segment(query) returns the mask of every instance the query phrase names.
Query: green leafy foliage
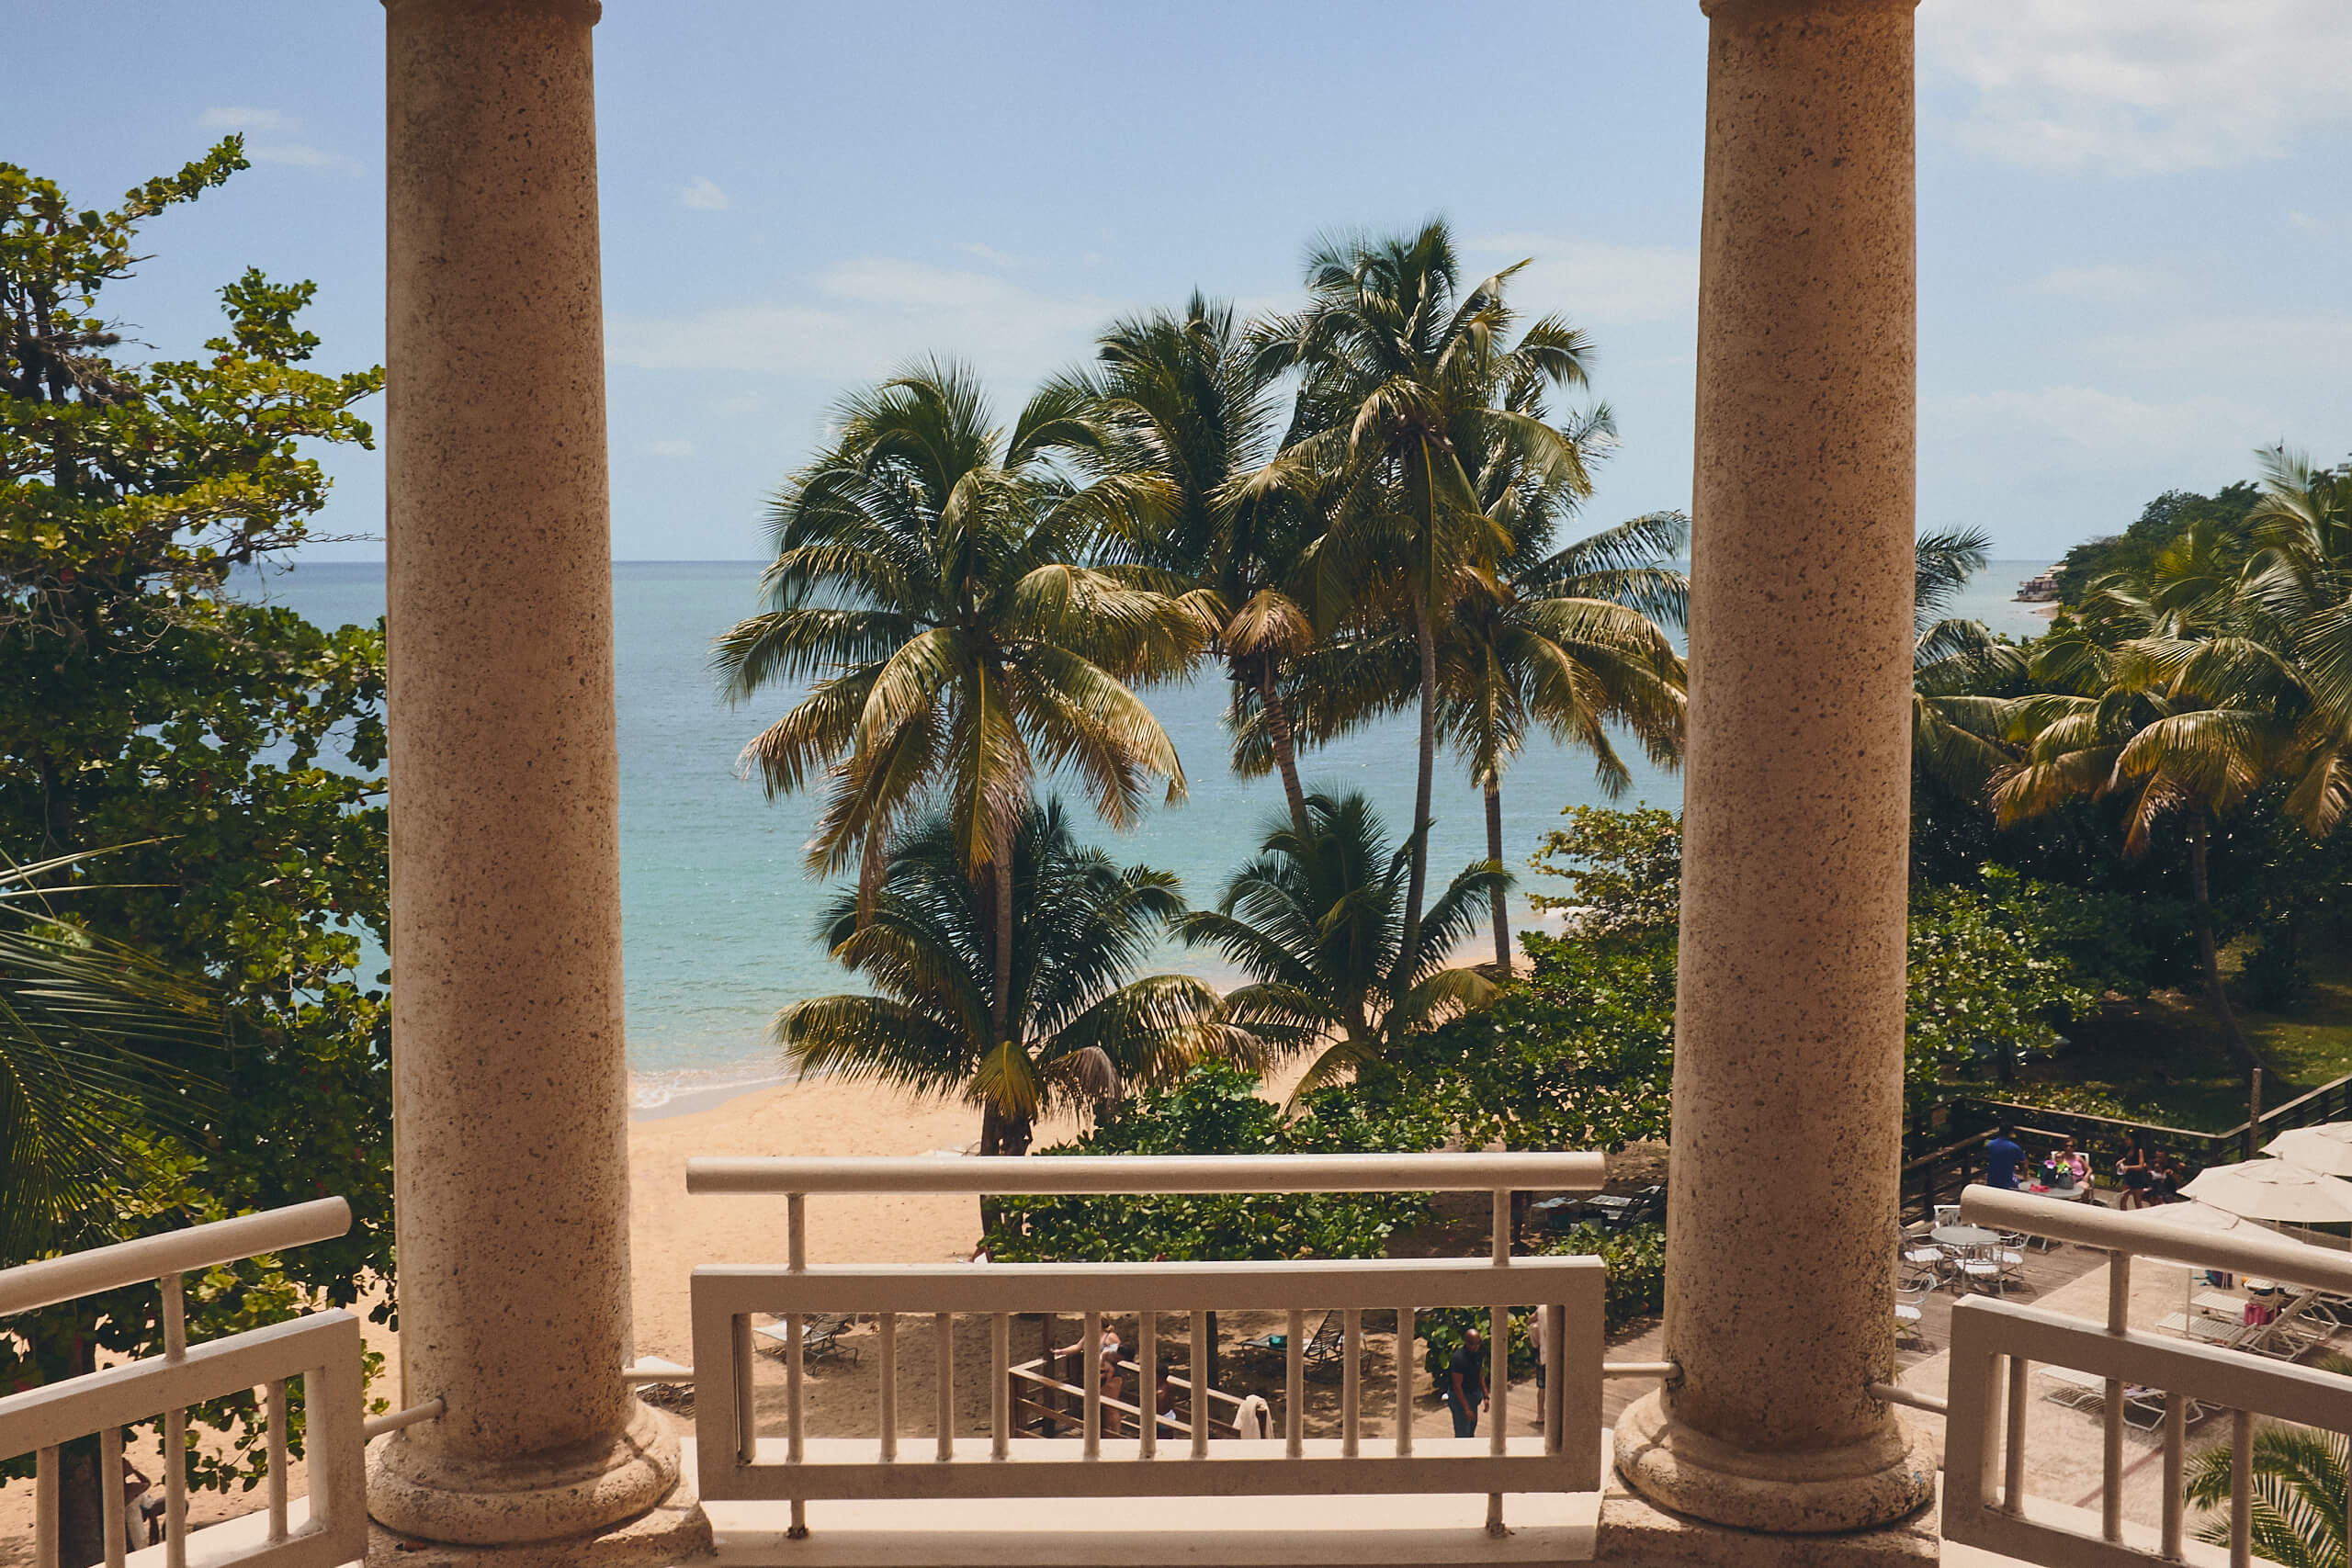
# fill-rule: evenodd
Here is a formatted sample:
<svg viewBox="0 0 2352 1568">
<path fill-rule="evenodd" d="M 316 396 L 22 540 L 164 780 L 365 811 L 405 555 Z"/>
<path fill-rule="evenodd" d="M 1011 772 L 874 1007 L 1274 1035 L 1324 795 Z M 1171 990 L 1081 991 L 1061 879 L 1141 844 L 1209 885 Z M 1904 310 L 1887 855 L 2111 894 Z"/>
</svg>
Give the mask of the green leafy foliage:
<svg viewBox="0 0 2352 1568">
<path fill-rule="evenodd" d="M 96 1231 L 141 1235 L 333 1193 L 352 1201 L 352 1235 L 203 1284 L 192 1303 L 197 1333 L 248 1325 L 319 1297 L 347 1304 L 391 1266 L 388 1013 L 384 991 L 357 973 L 366 942 L 386 931 L 381 626 L 320 629 L 288 610 L 231 599 L 230 578 L 306 539 L 329 491 L 314 444 L 372 445 L 355 406 L 382 387 L 379 369 L 324 374 L 305 366 L 319 342 L 297 321 L 314 290 L 248 271 L 219 291 L 226 324 L 197 357 L 127 364 L 100 296 L 134 269 L 140 225 L 246 167 L 233 137 L 178 173 L 140 186 L 111 210 L 76 209 L 54 183 L 0 164 L 0 852 L 19 863 L 119 845 L 53 911 L 58 922 L 204 984 L 223 1005 L 230 1045 L 203 1065 L 218 1102 L 126 1139 Z M 16 1320 L 0 1355 L 0 1384 L 83 1371 L 91 1351 L 153 1348 L 160 1331 L 151 1291 Z M 250 1402 L 209 1406 L 197 1419 L 252 1433 Z M 190 1460 L 192 1474 L 209 1485 L 258 1471 Z"/>
<path fill-rule="evenodd" d="M 2221 528 L 2242 539 L 2258 498 L 2255 483 L 2243 481 L 2227 486 L 2211 496 L 2182 491 L 2167 491 L 2146 504 L 2140 517 L 2121 535 L 2098 537 L 2073 547 L 2055 571 L 2061 600 L 2069 604 L 2080 604 L 2092 585 L 2106 575 L 2144 573 L 2165 547 L 2195 524 Z"/>
<path fill-rule="evenodd" d="M 1576 1226 L 1547 1242 L 1541 1250 L 1549 1255 L 1598 1256 L 1608 1269 L 1605 1304 L 1606 1330 L 1613 1334 L 1638 1321 L 1659 1317 L 1663 1314 L 1665 1269 L 1665 1227 L 1652 1224 L 1612 1230 L 1589 1225 Z"/>
<path fill-rule="evenodd" d="M 1675 947 L 1671 940 L 1558 940 L 1530 932 L 1520 940 L 1534 964 L 1531 976 L 1501 990 L 1487 1010 L 1459 1018 L 1410 1042 L 1406 1077 L 1473 1147 L 1498 1141 L 1513 1150 L 1618 1149 L 1634 1141 L 1668 1136 L 1675 987 Z"/>
<path fill-rule="evenodd" d="M 2080 972 L 2041 918 L 2041 889 L 2003 870 L 1992 869 L 1981 888 L 1929 887 L 1914 897 L 1907 944 L 1906 1077 L 1913 1085 L 1929 1089 L 1947 1075 L 1989 1063 L 2012 1065 L 2025 1055 L 2047 1053 L 2060 1043 L 2059 1024 L 2092 1010 L 2098 998 L 2079 981 Z"/>
<path fill-rule="evenodd" d="M 1540 874 L 1563 879 L 1570 890 L 1565 894 L 1531 894 L 1530 902 L 1538 911 L 1566 910 L 1577 934 L 1596 937 L 1648 935 L 1674 931 L 1679 916 L 1681 864 L 1680 818 L 1677 812 L 1645 806 L 1626 811 L 1573 805 L 1563 811 L 1570 826 L 1545 833 L 1529 864 Z"/>
<path fill-rule="evenodd" d="M 1279 1194 L 1239 1193 L 1127 1197 L 1007 1197 L 986 1241 L 991 1257 L 1005 1261 L 1125 1261 L 1375 1257 L 1384 1254 L 1391 1234 L 1427 1216 L 1426 1193 Z M 1372 1106 L 1343 1089 L 1310 1095 L 1291 1118 L 1262 1095 L 1256 1077 L 1228 1063 L 1205 1061 L 1171 1082 L 1103 1114 L 1087 1136 L 1040 1153 L 1040 1158 L 1062 1155 L 1251 1155 L 1422 1152 L 1440 1145 L 1443 1128 L 1425 1107 Z"/>
</svg>

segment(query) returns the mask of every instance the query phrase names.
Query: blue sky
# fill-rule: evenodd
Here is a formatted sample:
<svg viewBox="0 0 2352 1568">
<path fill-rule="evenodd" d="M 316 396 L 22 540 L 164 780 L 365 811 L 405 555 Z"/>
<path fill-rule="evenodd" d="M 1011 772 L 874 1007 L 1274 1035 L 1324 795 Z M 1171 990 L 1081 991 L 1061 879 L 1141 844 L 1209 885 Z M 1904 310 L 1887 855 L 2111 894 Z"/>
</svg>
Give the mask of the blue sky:
<svg viewBox="0 0 2352 1568">
<path fill-rule="evenodd" d="M 1204 289 L 1259 307 L 1291 299 L 1305 243 L 1326 228 L 1398 228 L 1443 212 L 1483 265 L 1534 257 L 1518 298 L 1587 328 L 1623 439 L 1589 514 L 1596 523 L 1687 502 L 1705 28 L 1694 0 L 1352 5 L 801 5 L 610 0 L 597 36 L 616 557 L 746 558 L 761 553 L 761 498 L 809 451 L 838 393 L 922 352 L 970 358 L 1010 405 L 1114 315 Z M 2041 558 L 2127 523 L 2163 488 L 2209 489 L 2247 473 L 2250 447 L 2281 439 L 2335 461 L 2352 447 L 2352 6 L 2331 0 L 1927 0 L 1920 12 L 1921 524 L 1984 525 L 2003 557 Z M 68 109 L 46 94 L 0 94 L 0 155 L 52 176 L 93 206 L 242 129 L 255 168 L 148 231 L 151 263 L 111 298 L 116 312 L 159 352 L 184 352 L 213 329 L 211 290 L 247 265 L 319 282 L 322 367 L 372 363 L 381 355 L 382 12 L 372 3 L 281 0 L 166 6 L 136 0 L 28 0 L 12 31 L 27 57 L 92 62 Z M 328 534 L 381 533 L 379 457 L 337 453 Z M 366 539 L 311 547 L 318 558 L 380 555 Z"/>
</svg>

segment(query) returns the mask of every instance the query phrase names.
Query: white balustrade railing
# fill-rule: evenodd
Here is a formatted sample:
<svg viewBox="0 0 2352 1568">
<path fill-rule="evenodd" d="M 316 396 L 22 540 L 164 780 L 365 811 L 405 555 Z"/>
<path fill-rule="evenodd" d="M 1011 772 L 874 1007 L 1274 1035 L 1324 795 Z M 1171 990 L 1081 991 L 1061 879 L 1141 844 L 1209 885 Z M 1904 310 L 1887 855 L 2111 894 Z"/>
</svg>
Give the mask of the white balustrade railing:
<svg viewBox="0 0 2352 1568">
<path fill-rule="evenodd" d="M 2228 1414 L 2234 1477 L 2229 1561 L 2239 1568 L 2251 1562 L 2251 1442 L 2256 1416 L 2352 1434 L 2352 1380 L 2219 1345 L 2135 1331 L 2128 1322 L 2132 1258 L 2149 1257 L 2264 1278 L 2312 1292 L 2352 1297 L 2352 1258 L 2253 1230 L 2206 1231 L 2165 1224 L 2073 1202 L 1974 1186 L 1962 1197 L 1962 1218 L 1967 1223 L 2101 1248 L 2109 1253 L 2109 1314 L 2102 1324 L 1998 1300 L 1974 1298 L 1955 1304 L 1951 1325 L 1943 1538 L 2030 1562 L 2091 1568 L 2184 1561 L 2184 1475 L 2191 1404 Z M 2031 1370 L 2039 1364 L 2099 1379 L 2103 1422 L 2100 1516 L 2094 1529 L 2086 1515 L 2028 1494 L 2031 1465 L 2026 1436 Z M 2123 1519 L 2124 1427 L 2129 1404 L 2162 1419 L 2162 1522 L 2152 1529 Z"/>
<path fill-rule="evenodd" d="M 783 1195 L 787 1208 L 786 1264 L 698 1266 L 691 1285 L 699 1484 L 706 1500 L 791 1500 L 797 1535 L 809 1499 L 1486 1493 L 1495 1529 L 1504 1492 L 1595 1492 L 1602 1483 L 1601 1379 L 1602 1367 L 1605 1273 L 1599 1258 L 1510 1257 L 1510 1194 L 1526 1190 L 1598 1191 L 1606 1173 L 1601 1155 L 1066 1156 L 1019 1159 L 691 1159 L 689 1192 Z M 1494 1233 L 1487 1258 L 1032 1264 L 809 1265 L 805 1256 L 807 1195 L 987 1193 L 1034 1195 L 1481 1190 L 1491 1193 Z M 1208 1363 L 1207 1314 L 1214 1310 L 1273 1310 L 1287 1315 L 1280 1437 L 1213 1440 L 1200 1399 L 1163 1439 L 1156 1414 L 1115 1401 L 1134 1436 L 1103 1436 L 1102 1382 L 1090 1371 L 1103 1314 L 1135 1313 L 1139 1341 L 1131 1358 L 1144 1391 L 1156 1388 L 1171 1337 L 1196 1380 Z M 1488 1429 L 1484 1438 L 1416 1438 L 1411 1429 L 1415 1310 L 1437 1306 L 1486 1308 L 1491 1315 Z M 876 1316 L 881 1395 L 877 1430 L 869 1438 L 816 1438 L 805 1432 L 803 1324 L 818 1313 Z M 1017 1435 L 1009 1323 L 1017 1313 L 1080 1316 L 1087 1349 L 1081 1437 L 1075 1441 Z M 1541 1434 L 1509 1435 L 1509 1309 L 1543 1306 L 1548 1375 Z M 930 1318 L 937 1345 L 932 1446 L 904 1452 L 897 1401 L 899 1322 Z M 1306 1314 L 1342 1314 L 1340 1411 L 1336 1437 L 1305 1433 Z M 958 1434 L 953 1327 L 958 1315 L 989 1320 L 990 1429 L 985 1440 Z M 1363 1409 L 1363 1314 L 1396 1313 L 1396 1415 L 1382 1443 L 1366 1431 Z M 753 1404 L 753 1314 L 784 1318 L 785 1404 L 781 1434 L 762 1430 Z"/>
<path fill-rule="evenodd" d="M 187 1408 L 211 1399 L 261 1388 L 267 1410 L 267 1537 L 250 1550 L 217 1560 L 266 1568 L 334 1568 L 367 1555 L 363 1463 L 364 1398 L 361 1328 L 356 1316 L 334 1309 L 191 1346 L 187 1342 L 182 1276 L 344 1235 L 351 1222 L 347 1204 L 328 1199 L 198 1226 L 0 1271 L 0 1318 L 92 1294 L 154 1281 L 160 1287 L 164 1352 L 0 1398 L 0 1461 L 37 1453 L 36 1563 L 57 1562 L 61 1448 L 95 1433 L 100 1441 L 98 1481 L 107 1568 L 121 1568 L 126 1553 L 122 1430 L 162 1415 L 167 1568 L 186 1568 L 190 1540 L 185 1462 Z M 302 1379 L 309 1477 L 307 1517 L 296 1524 L 288 1495 L 287 1386 Z"/>
</svg>

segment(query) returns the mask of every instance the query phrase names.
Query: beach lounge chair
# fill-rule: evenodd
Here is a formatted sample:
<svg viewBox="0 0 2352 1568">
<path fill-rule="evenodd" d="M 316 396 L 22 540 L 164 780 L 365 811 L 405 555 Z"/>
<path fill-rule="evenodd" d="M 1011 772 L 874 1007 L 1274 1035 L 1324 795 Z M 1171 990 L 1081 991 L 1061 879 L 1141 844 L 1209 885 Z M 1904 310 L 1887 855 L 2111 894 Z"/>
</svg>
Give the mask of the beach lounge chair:
<svg viewBox="0 0 2352 1568">
<path fill-rule="evenodd" d="M 852 1320 L 851 1314 L 809 1314 L 802 1321 L 802 1348 L 804 1360 L 815 1360 L 844 1356 L 854 1363 L 861 1360 L 861 1352 L 855 1343 L 841 1337 Z M 782 1321 L 752 1326 L 754 1337 L 766 1342 L 766 1347 L 782 1355 L 790 1344 L 787 1325 Z"/>
<path fill-rule="evenodd" d="M 1309 1370 L 1339 1363 L 1344 1356 L 1344 1314 L 1337 1309 L 1328 1312 L 1302 1351 L 1303 1365 Z"/>
</svg>

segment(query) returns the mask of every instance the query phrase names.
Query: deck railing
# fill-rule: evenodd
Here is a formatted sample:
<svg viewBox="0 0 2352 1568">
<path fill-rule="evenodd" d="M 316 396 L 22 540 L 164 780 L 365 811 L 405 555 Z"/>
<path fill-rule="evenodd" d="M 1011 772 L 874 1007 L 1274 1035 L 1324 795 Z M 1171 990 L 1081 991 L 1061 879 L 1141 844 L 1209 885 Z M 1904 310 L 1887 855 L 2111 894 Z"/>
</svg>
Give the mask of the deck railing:
<svg viewBox="0 0 2352 1568">
<path fill-rule="evenodd" d="M 2352 1434 L 2352 1383 L 2337 1374 L 2262 1359 L 2239 1349 L 2135 1331 L 2128 1321 L 2132 1258 L 2150 1257 L 2266 1278 L 2312 1292 L 2352 1296 L 2352 1258 L 2258 1233 L 2198 1231 L 2134 1218 L 2082 1204 L 1974 1186 L 1962 1196 L 1962 1218 L 1969 1223 L 2105 1249 L 2109 1255 L 2109 1316 L 2100 1324 L 2003 1301 L 1976 1298 L 1955 1304 L 1951 1325 L 1943 1538 L 2031 1562 L 2093 1568 L 2183 1561 L 2184 1466 L 2191 1404 L 2228 1413 L 2234 1477 L 2229 1561 L 2240 1568 L 2251 1561 L 2251 1443 L 2256 1415 Z M 2032 1464 L 2025 1437 L 2030 1377 L 2036 1364 L 2098 1378 L 2104 1420 L 2100 1517 L 2097 1521 L 2025 1492 Z M 2134 1404 L 2162 1419 L 2162 1523 L 2154 1530 L 2128 1525 L 2122 1516 L 2123 1427 L 2128 1407 Z"/>
<path fill-rule="evenodd" d="M 694 1159 L 686 1169 L 690 1192 L 781 1195 L 787 1202 L 786 1263 L 699 1266 L 691 1281 L 700 1493 L 707 1500 L 790 1500 L 797 1535 L 808 1499 L 1485 1493 L 1495 1529 L 1504 1492 L 1594 1492 L 1601 1485 L 1604 1271 L 1599 1258 L 1510 1257 L 1510 1194 L 1516 1190 L 1598 1191 L 1606 1168 L 1600 1155 L 1462 1155 L 946 1159 Z M 1015 1190 L 1031 1195 L 1482 1190 L 1492 1194 L 1494 1235 L 1486 1259 L 810 1266 L 804 1255 L 808 1194 L 983 1194 Z M 1186 1344 L 1194 1377 L 1207 1367 L 1207 1313 L 1245 1308 L 1285 1312 L 1289 1329 L 1279 1438 L 1212 1440 L 1205 1421 L 1164 1441 L 1148 1420 L 1129 1436 L 1104 1437 L 1100 1380 L 1088 1376 L 1078 1441 L 1017 1436 L 1012 1405 L 1011 1316 L 1036 1312 L 1081 1317 L 1091 1348 L 1106 1311 L 1136 1314 L 1138 1382 L 1154 1387 L 1168 1338 Z M 1411 1430 L 1415 1311 L 1434 1306 L 1487 1308 L 1490 1314 L 1490 1404 L 1485 1438 L 1416 1438 Z M 801 1323 L 817 1313 L 876 1315 L 881 1384 L 877 1429 L 869 1438 L 815 1438 L 805 1431 Z M 907 1316 L 932 1318 L 937 1330 L 937 1407 L 928 1445 L 904 1450 L 897 1402 L 897 1324 Z M 1544 1424 L 1541 1435 L 1509 1435 L 1508 1311 L 1549 1306 Z M 1344 1314 L 1339 1434 L 1306 1437 L 1304 1351 L 1308 1311 Z M 990 1430 L 984 1441 L 959 1438 L 952 1325 L 959 1314 L 990 1321 Z M 1385 1434 L 1368 1433 L 1363 1412 L 1363 1315 L 1396 1312 L 1396 1416 Z M 752 1317 L 763 1313 L 786 1319 L 785 1409 L 781 1434 L 763 1430 L 753 1410 Z"/>
<path fill-rule="evenodd" d="M 0 1270 L 0 1317 L 152 1281 L 160 1287 L 164 1352 L 0 1398 L 0 1460 L 38 1454 L 35 1562 L 57 1562 L 62 1447 L 95 1433 L 100 1444 L 98 1480 L 107 1568 L 121 1568 L 126 1553 L 122 1429 L 163 1415 L 165 1560 L 170 1568 L 185 1568 L 188 1552 L 186 1410 L 205 1401 L 261 1387 L 266 1392 L 268 1529 L 261 1544 L 212 1561 L 276 1568 L 331 1568 L 366 1556 L 362 1337 L 358 1318 L 334 1309 L 190 1346 L 187 1340 L 182 1280 L 189 1273 L 341 1235 L 350 1227 L 349 1209 L 342 1199 L 324 1199 Z M 288 1498 L 287 1384 L 301 1379 L 310 1483 L 300 1520 Z"/>
</svg>

